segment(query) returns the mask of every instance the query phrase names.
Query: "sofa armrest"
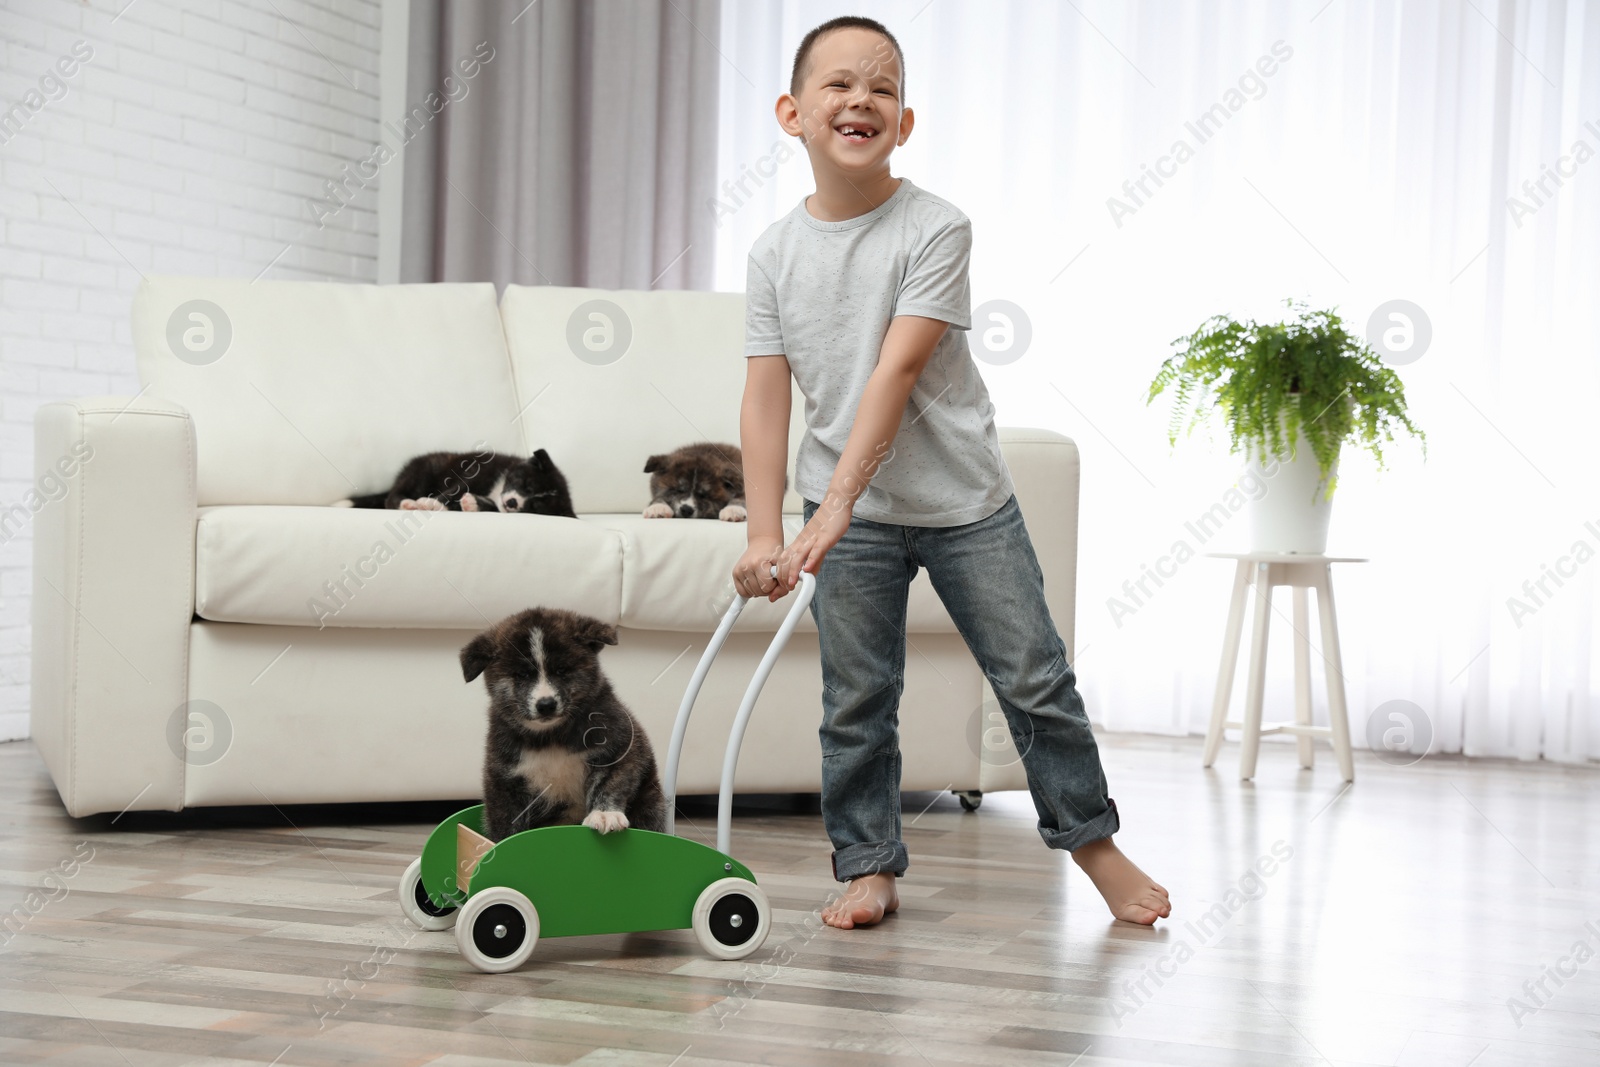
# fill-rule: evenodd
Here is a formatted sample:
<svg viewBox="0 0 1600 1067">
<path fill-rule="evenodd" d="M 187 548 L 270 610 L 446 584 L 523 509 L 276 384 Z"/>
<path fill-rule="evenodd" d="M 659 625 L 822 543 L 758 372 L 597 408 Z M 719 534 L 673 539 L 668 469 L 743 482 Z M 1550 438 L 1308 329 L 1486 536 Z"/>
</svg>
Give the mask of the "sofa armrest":
<svg viewBox="0 0 1600 1067">
<path fill-rule="evenodd" d="M 187 698 L 188 632 L 193 613 L 196 512 L 196 447 L 192 419 L 181 406 L 152 398 L 91 397 L 42 405 L 35 415 L 35 527 L 33 545 L 32 735 L 71 816 L 131 808 L 177 810 L 183 806 L 185 764 L 168 744 L 169 722 Z"/>
</svg>

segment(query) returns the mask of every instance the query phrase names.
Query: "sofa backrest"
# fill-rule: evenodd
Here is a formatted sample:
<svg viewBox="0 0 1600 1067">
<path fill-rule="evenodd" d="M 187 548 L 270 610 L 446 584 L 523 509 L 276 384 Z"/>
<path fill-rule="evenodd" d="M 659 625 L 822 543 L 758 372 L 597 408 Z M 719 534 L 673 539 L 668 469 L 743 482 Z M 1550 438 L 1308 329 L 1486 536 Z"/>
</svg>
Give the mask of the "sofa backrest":
<svg viewBox="0 0 1600 1067">
<path fill-rule="evenodd" d="M 743 294 L 693 291 L 630 291 L 564 287 L 507 285 L 500 305 L 513 369 L 525 449 L 544 448 L 567 477 L 578 513 L 639 512 L 649 503 L 649 479 L 643 470 L 647 458 L 699 440 L 740 444 L 740 409 L 746 373 Z M 804 398 L 793 385 L 787 469 L 791 475 L 804 427 Z M 790 484 L 783 510 L 800 512 L 801 500 Z"/>
<path fill-rule="evenodd" d="M 344 496 L 386 490 L 407 458 L 432 450 L 471 451 L 479 442 L 498 451 L 520 451 L 523 438 L 494 286 L 488 283 L 378 286 L 309 282 L 150 277 L 136 291 L 132 318 L 139 376 L 148 393 L 178 402 L 189 410 L 196 426 L 199 504 L 328 504 Z"/>
</svg>

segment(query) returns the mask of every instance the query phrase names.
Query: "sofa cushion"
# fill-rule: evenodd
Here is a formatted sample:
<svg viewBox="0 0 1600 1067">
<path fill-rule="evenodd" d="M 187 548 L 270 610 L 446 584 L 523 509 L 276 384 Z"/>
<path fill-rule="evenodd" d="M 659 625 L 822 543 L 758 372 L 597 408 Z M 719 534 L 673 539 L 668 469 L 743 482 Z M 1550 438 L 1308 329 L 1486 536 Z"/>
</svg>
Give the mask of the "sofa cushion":
<svg viewBox="0 0 1600 1067">
<path fill-rule="evenodd" d="M 579 515 L 581 522 L 616 533 L 621 539 L 623 556 L 621 606 L 621 625 L 639 629 L 697 632 L 713 631 L 735 594 L 729 573 L 746 546 L 746 525 L 708 520 L 645 519 L 639 513 Z M 910 588 L 907 610 L 908 633 L 954 632 L 954 625 L 925 574 L 919 571 Z M 759 598 L 745 607 L 735 628 L 739 630 L 775 632 L 793 601 L 783 597 L 775 603 Z M 785 542 L 792 541 L 804 524 L 802 515 L 784 515 Z M 796 628 L 815 632 L 814 618 L 807 611 Z"/>
<path fill-rule="evenodd" d="M 642 472 L 647 458 L 702 439 L 740 445 L 740 411 L 747 369 L 743 351 L 745 302 L 743 293 L 601 290 L 569 287 L 507 285 L 500 307 L 515 378 L 525 450 L 545 448 L 570 481 L 577 514 L 639 512 L 649 503 L 648 476 Z M 792 386 L 786 470 L 791 474 L 805 427 L 805 396 Z M 791 484 L 783 502 L 783 511 L 799 514 L 803 503 Z"/>
<path fill-rule="evenodd" d="M 548 516 L 270 506 L 209 506 L 199 509 L 196 542 L 196 614 L 207 620 L 303 626 L 479 629 L 509 614 L 534 606 L 569 608 L 614 624 L 620 622 L 624 538 L 604 525 Z"/>
<path fill-rule="evenodd" d="M 196 542 L 196 614 L 206 620 L 296 626 L 476 629 L 534 605 L 565 608 L 630 628 L 703 633 L 713 630 L 734 595 L 729 571 L 747 543 L 745 525 L 704 520 L 645 519 L 636 514 L 585 515 L 576 520 L 543 516 L 402 511 L 262 505 L 199 508 Z M 908 607 L 908 632 L 953 632 L 953 625 L 924 574 L 912 583 Z M 774 632 L 793 601 L 749 603 L 736 626 L 740 630 Z M 800 515 L 785 515 L 785 539 L 792 539 L 803 525 Z M 798 628 L 816 630 L 808 611 Z"/>
<path fill-rule="evenodd" d="M 140 381 L 150 395 L 178 402 L 192 415 L 197 443 L 197 494 L 199 504 L 328 504 L 342 497 L 388 489 L 403 462 L 428 450 L 471 451 L 478 446 L 520 453 L 523 434 L 493 284 L 363 285 L 194 278 L 151 277 L 141 284 L 134 298 L 132 322 Z"/>
</svg>

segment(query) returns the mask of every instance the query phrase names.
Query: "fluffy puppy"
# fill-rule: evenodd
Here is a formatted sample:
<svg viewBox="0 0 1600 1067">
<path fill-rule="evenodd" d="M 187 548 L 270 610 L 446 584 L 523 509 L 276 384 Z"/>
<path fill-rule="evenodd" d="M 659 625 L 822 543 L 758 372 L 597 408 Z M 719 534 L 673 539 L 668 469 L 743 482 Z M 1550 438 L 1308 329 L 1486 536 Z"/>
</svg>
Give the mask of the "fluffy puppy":
<svg viewBox="0 0 1600 1067">
<path fill-rule="evenodd" d="M 486 450 L 474 453 L 433 452 L 411 459 L 400 471 L 389 491 L 340 500 L 333 506 L 417 510 L 492 511 L 575 517 L 567 481 L 543 448 L 526 458 L 501 454 Z"/>
<path fill-rule="evenodd" d="M 579 822 L 604 834 L 631 827 L 665 832 L 665 800 L 651 744 L 638 721 L 615 694 L 597 662 L 600 649 L 618 642 L 615 628 L 596 619 L 561 609 L 533 608 L 505 618 L 469 642 L 459 653 L 466 682 L 483 675 L 490 698 L 488 731 L 483 781 L 487 836 L 496 841 L 526 829 Z"/>
<path fill-rule="evenodd" d="M 643 470 L 650 475 L 651 503 L 642 511 L 645 518 L 712 518 L 733 522 L 747 521 L 741 449 L 731 444 L 702 442 L 685 446 L 670 453 L 650 456 Z"/>
</svg>

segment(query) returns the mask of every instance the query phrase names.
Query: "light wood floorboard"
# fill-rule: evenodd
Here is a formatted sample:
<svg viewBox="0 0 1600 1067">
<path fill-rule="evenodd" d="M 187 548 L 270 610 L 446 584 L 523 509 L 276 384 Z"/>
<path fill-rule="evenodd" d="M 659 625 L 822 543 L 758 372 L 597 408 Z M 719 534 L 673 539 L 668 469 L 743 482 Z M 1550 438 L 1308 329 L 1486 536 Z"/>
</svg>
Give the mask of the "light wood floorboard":
<svg viewBox="0 0 1600 1067">
<path fill-rule="evenodd" d="M 815 797 L 744 797 L 734 819 L 734 853 L 755 871 L 776 909 L 773 934 L 755 957 L 730 964 L 705 957 L 688 931 L 543 940 L 521 972 L 484 976 L 459 957 L 452 934 L 416 931 L 398 913 L 394 885 L 433 825 L 460 804 L 234 808 L 68 819 L 31 743 L 0 744 L 0 913 L 26 916 L 0 935 L 0 1064 L 494 1065 L 933 1065 L 1447 1065 L 1600 1064 L 1600 769 L 1435 757 L 1401 769 L 1358 755 L 1356 783 L 1346 788 L 1324 747 L 1315 771 L 1300 771 L 1292 744 L 1264 743 L 1255 783 L 1236 780 L 1236 744 L 1203 772 L 1200 740 L 1102 735 L 1102 756 L 1125 824 L 1118 843 L 1173 893 L 1174 916 L 1153 930 L 1116 922 L 1066 855 L 1043 847 L 1027 793 L 992 794 L 971 814 L 950 795 L 906 793 L 903 831 L 912 857 L 899 912 L 876 928 L 846 932 L 823 927 L 815 916 L 835 886 Z M 684 798 L 678 832 L 711 841 L 715 798 Z M 29 916 L 24 903 L 35 890 L 51 898 Z M 49 876 L 73 858 L 82 861 L 71 877 Z M 1274 848 L 1289 858 L 1257 870 Z"/>
</svg>

